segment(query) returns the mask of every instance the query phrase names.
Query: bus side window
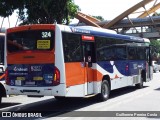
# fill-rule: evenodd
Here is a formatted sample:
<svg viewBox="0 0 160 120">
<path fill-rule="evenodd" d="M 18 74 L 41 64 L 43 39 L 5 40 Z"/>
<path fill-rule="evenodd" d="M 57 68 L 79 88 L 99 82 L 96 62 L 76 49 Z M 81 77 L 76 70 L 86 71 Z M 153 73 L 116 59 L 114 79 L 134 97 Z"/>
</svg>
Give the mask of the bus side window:
<svg viewBox="0 0 160 120">
<path fill-rule="evenodd" d="M 136 47 L 129 47 L 128 50 L 128 59 L 131 60 L 137 59 L 136 51 Z"/>
<path fill-rule="evenodd" d="M 97 49 L 97 60 L 99 61 L 103 61 L 114 60 L 115 56 L 115 51 L 114 47 L 110 46 L 105 46 L 99 49 Z"/>
<path fill-rule="evenodd" d="M 143 60 L 147 59 L 146 58 L 146 48 L 142 47 L 144 48 L 138 47 L 137 50 L 137 55 L 138 59 Z"/>
<path fill-rule="evenodd" d="M 113 47 L 107 47 L 104 49 L 105 55 L 106 56 L 104 56 L 106 60 L 114 60 L 115 56 L 115 48 Z"/>
<path fill-rule="evenodd" d="M 99 61 L 103 61 L 104 55 L 104 50 L 103 49 L 99 49 L 98 51 L 97 49 L 97 60 Z"/>
<path fill-rule="evenodd" d="M 117 60 L 121 59 L 119 60 L 123 59 L 121 60 L 127 59 L 126 47 L 125 46 L 121 47 L 123 46 L 116 46 L 116 58 Z"/>
<path fill-rule="evenodd" d="M 65 62 L 80 62 L 82 61 L 82 57 L 81 42 L 81 36 L 79 34 L 67 33 L 63 32 L 62 34 L 63 42 L 64 58 Z"/>
</svg>

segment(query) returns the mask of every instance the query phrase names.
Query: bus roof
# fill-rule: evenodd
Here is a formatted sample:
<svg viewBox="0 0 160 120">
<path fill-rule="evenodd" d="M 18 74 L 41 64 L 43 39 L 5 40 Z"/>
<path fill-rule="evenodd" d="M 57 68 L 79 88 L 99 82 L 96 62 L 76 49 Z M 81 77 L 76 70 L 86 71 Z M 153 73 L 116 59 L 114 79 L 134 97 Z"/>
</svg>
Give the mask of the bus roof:
<svg viewBox="0 0 160 120">
<path fill-rule="evenodd" d="M 147 38 L 143 38 L 144 40 L 144 42 L 149 43 L 150 43 L 150 40 Z"/>
<path fill-rule="evenodd" d="M 33 25 L 28 25 L 17 27 L 7 29 L 7 32 L 12 31 L 12 32 L 14 31 L 15 32 L 21 30 L 26 30 L 26 28 L 30 28 L 32 26 L 33 29 L 41 29 L 48 28 L 50 29 L 56 25 L 58 25 L 62 31 L 66 31 L 70 32 L 81 33 L 93 35 L 98 36 L 112 38 L 117 39 L 121 39 L 131 41 L 140 42 L 144 42 L 144 39 L 139 37 L 125 35 L 119 34 L 118 35 L 115 31 L 102 28 L 98 28 L 90 26 L 78 26 L 76 27 L 63 25 L 57 24 L 35 24 Z"/>
<path fill-rule="evenodd" d="M 117 34 L 117 32 L 113 30 L 108 29 L 104 29 L 96 27 L 90 26 L 78 26 L 75 28 L 82 28 L 91 30 L 95 31 L 99 32 L 97 31 L 109 33 Z"/>
<path fill-rule="evenodd" d="M 76 32 L 89 34 L 97 36 L 101 36 L 118 39 L 128 40 L 138 42 L 144 42 L 144 39 L 139 37 L 124 35 L 120 34 L 116 34 L 116 33 L 115 31 L 101 28 L 97 28 L 90 26 L 82 26 L 74 27 L 70 26 L 70 27 L 72 31 L 72 32 Z"/>
</svg>

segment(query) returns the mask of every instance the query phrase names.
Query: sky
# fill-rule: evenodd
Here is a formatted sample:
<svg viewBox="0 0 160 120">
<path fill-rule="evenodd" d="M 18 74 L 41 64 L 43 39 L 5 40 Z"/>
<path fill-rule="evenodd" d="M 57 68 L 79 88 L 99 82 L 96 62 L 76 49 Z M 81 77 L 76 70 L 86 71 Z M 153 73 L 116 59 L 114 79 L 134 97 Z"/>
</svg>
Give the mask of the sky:
<svg viewBox="0 0 160 120">
<path fill-rule="evenodd" d="M 114 18 L 128 9 L 138 3 L 142 1 L 143 0 L 73 0 L 75 3 L 76 4 L 80 7 L 82 13 L 84 13 L 88 15 L 101 16 L 106 20 L 110 20 L 114 19 Z M 7 27 L 6 28 L 10 27 L 14 27 L 16 23 L 17 19 L 17 16 L 15 12 L 13 15 L 9 17 L 10 25 L 9 27 L 8 19 L 6 18 L 3 23 L 3 27 Z M 135 14 L 133 15 L 128 16 L 132 18 L 137 15 Z M 2 23 L 2 18 L 0 18 L 0 28 Z M 72 23 L 79 22 L 76 20 L 72 20 Z M 153 2 L 147 6 L 150 6 L 154 4 L 154 2 Z M 157 1 L 160 2 L 160 0 Z M 141 10 L 144 11 L 144 10 L 145 9 Z"/>
<path fill-rule="evenodd" d="M 88 15 L 101 16 L 106 20 L 111 20 L 113 19 L 125 11 L 138 3 L 142 1 L 143 0 L 74 0 L 75 4 L 77 4 L 80 8 L 82 13 L 84 13 Z M 145 6 L 147 8 L 151 8 L 154 4 L 155 0 L 154 1 L 150 3 Z M 140 13 L 138 14 L 133 14 L 128 17 L 130 18 L 134 18 L 141 14 Z M 140 8 L 142 9 L 137 10 L 137 12 L 144 11 L 144 8 Z M 160 2 L 160 0 L 157 0 L 157 3 L 156 4 Z"/>
<path fill-rule="evenodd" d="M 77 4 L 80 8 L 82 13 L 83 13 L 96 16 L 101 16 L 106 20 L 110 20 L 122 13 L 129 8 L 133 6 L 137 3 L 141 1 L 142 0 L 74 0 L 75 4 Z"/>
</svg>

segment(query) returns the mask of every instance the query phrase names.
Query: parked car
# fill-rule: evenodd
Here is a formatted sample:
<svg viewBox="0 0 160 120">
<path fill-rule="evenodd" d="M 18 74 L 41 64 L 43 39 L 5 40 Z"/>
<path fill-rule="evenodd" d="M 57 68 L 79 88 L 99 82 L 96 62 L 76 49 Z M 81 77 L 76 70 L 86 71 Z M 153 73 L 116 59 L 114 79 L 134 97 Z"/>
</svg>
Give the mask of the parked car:
<svg viewBox="0 0 160 120">
<path fill-rule="evenodd" d="M 160 71 L 160 62 L 155 61 L 154 60 L 152 64 L 153 66 L 153 72 L 155 72 Z"/>
</svg>

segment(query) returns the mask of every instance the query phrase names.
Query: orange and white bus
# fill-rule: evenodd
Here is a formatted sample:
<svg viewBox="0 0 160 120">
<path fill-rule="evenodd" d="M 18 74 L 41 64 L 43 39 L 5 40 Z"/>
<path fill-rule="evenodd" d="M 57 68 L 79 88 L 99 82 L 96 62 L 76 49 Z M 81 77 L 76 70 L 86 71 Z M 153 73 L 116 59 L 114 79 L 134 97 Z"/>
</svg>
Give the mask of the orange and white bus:
<svg viewBox="0 0 160 120">
<path fill-rule="evenodd" d="M 5 34 L 4 33 L 0 33 L 0 103 L 1 105 L 2 97 L 6 97 L 5 82 L 5 72 L 4 72 L 6 67 L 5 66 L 5 61 L 6 61 L 4 56 L 5 50 L 5 46 L 4 48 L 5 44 Z"/>
<path fill-rule="evenodd" d="M 6 82 L 7 94 L 12 94 L 34 96 L 54 96 L 58 99 L 66 97 L 86 97 L 96 95 L 98 95 L 99 99 L 103 101 L 108 99 L 110 91 L 116 89 L 132 85 L 136 85 L 137 87 L 142 88 L 144 82 L 150 81 L 152 78 L 152 71 L 153 69 L 151 63 L 150 46 L 143 44 L 145 43 L 143 38 L 136 37 L 116 34 L 115 32 L 108 30 L 99 28 L 83 26 L 79 27 L 74 27 L 56 24 L 40 24 L 38 25 L 30 25 L 11 28 L 7 29 L 6 36 L 7 65 L 6 76 Z"/>
</svg>

